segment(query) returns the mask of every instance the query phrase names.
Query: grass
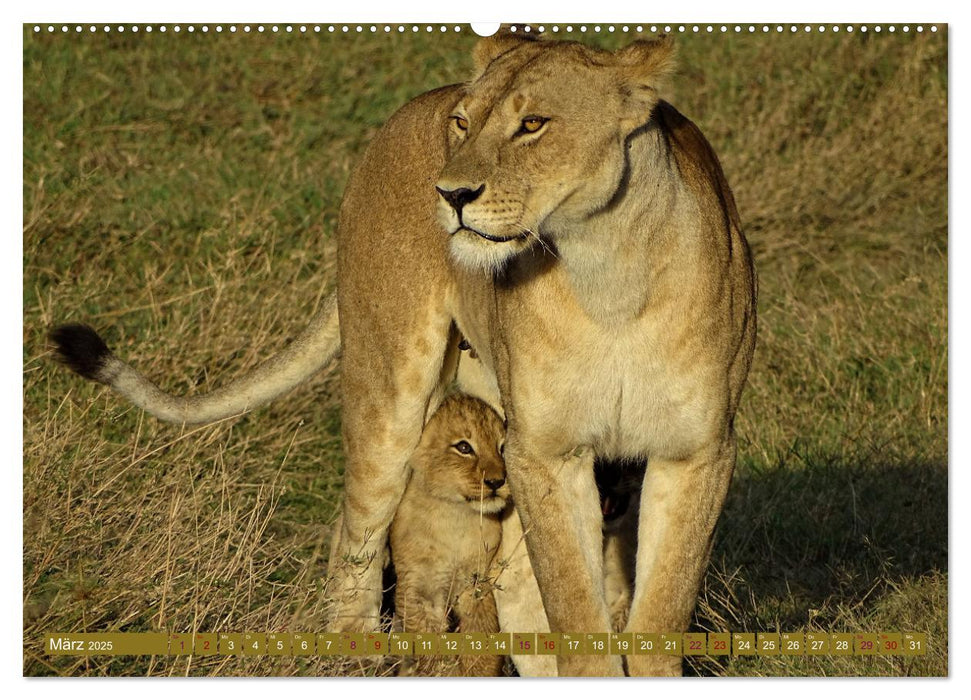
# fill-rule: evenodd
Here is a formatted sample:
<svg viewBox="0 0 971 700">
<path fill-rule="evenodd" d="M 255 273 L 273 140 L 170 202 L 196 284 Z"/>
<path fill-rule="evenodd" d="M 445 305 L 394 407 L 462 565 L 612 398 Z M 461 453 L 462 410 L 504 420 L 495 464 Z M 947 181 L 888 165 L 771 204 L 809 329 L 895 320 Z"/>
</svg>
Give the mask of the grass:
<svg viewBox="0 0 971 700">
<path fill-rule="evenodd" d="M 388 673 L 382 665 L 342 660 L 123 657 L 55 658 L 41 652 L 42 634 L 54 631 L 319 631 L 328 599 L 320 583 L 343 473 L 336 373 L 325 372 L 286 399 L 237 420 L 190 431 L 158 423 L 54 364 L 44 337 L 53 324 L 83 320 L 99 328 L 117 352 L 174 392 L 202 392 L 249 368 L 291 339 L 334 284 L 334 226 L 344 182 L 363 147 L 394 109 L 422 91 L 470 76 L 472 33 L 419 35 L 41 34 L 24 29 L 24 675 L 328 675 Z M 759 346 L 739 417 L 739 462 L 695 620 L 695 630 L 920 631 L 929 634 L 929 654 L 909 661 L 868 658 L 702 658 L 687 665 L 687 673 L 726 675 L 947 675 L 947 35 L 687 35 L 679 40 L 681 70 L 666 95 L 709 136 L 732 183 L 760 275 Z M 619 46 L 626 38 L 614 35 L 598 41 Z"/>
</svg>

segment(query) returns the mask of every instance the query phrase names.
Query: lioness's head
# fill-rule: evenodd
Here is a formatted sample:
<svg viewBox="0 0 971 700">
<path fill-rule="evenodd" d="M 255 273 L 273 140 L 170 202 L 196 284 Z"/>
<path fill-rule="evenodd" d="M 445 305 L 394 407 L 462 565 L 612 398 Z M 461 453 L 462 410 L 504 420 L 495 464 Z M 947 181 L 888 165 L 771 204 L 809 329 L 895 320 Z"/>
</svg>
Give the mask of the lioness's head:
<svg viewBox="0 0 971 700">
<path fill-rule="evenodd" d="M 666 39 L 639 41 L 613 53 L 575 43 L 524 40 L 508 34 L 481 40 L 474 55 L 479 72 L 448 117 L 450 155 L 437 183 L 440 220 L 451 236 L 450 247 L 456 262 L 474 268 L 499 269 L 510 258 L 545 238 L 555 241 L 558 234 L 608 206 L 622 186 L 627 166 L 625 153 L 628 136 L 648 121 L 658 98 L 656 83 L 672 66 L 672 43 Z"/>
<path fill-rule="evenodd" d="M 411 460 L 413 485 L 418 486 L 428 495 L 452 502 L 467 503 L 475 510 L 484 513 L 497 513 L 505 507 L 509 497 L 504 460 L 502 456 L 505 432 L 502 420 L 488 405 L 478 399 L 464 395 L 454 395 L 447 398 L 431 418 L 423 431 L 419 445 Z"/>
</svg>

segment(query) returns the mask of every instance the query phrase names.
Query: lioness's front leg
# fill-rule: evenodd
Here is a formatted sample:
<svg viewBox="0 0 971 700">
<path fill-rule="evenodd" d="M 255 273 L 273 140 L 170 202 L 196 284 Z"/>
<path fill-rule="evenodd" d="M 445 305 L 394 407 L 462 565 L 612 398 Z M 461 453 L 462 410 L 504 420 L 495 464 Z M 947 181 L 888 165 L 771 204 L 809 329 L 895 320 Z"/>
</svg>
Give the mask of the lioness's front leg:
<svg viewBox="0 0 971 700">
<path fill-rule="evenodd" d="M 551 632 L 609 632 L 611 627 L 603 589 L 602 524 L 597 486 L 594 478 L 592 453 L 557 456 L 537 448 L 544 441 L 516 434 L 511 424 L 506 446 L 507 472 L 514 501 L 522 519 L 530 558 L 542 596 Z M 600 676 L 623 675 L 620 656 L 577 655 L 557 657 L 558 676 Z"/>
<path fill-rule="evenodd" d="M 689 626 L 701 581 L 707 565 L 713 531 L 723 506 L 735 463 L 735 445 L 733 436 L 722 444 L 712 446 L 686 460 L 674 461 L 651 459 L 646 473 L 641 497 L 635 589 L 627 630 L 633 632 L 685 632 Z M 681 657 L 631 655 L 627 657 L 628 673 L 640 676 L 681 675 Z"/>
</svg>

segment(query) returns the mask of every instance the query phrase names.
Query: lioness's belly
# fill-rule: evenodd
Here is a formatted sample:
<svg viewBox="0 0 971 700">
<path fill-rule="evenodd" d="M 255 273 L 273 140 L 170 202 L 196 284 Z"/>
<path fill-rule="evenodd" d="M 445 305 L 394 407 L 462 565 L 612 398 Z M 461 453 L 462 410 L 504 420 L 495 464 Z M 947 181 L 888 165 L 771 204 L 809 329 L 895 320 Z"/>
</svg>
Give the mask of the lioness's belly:
<svg viewBox="0 0 971 700">
<path fill-rule="evenodd" d="M 707 443 L 719 427 L 726 400 L 724 378 L 698 355 L 703 352 L 700 340 L 692 338 L 689 330 L 674 334 L 667 319 L 648 315 L 624 327 L 605 329 L 565 304 L 558 306 L 524 305 L 497 323 L 495 316 L 480 308 L 459 310 L 455 317 L 463 333 L 473 342 L 483 368 L 470 370 L 478 386 L 509 386 L 509 395 L 500 398 L 504 408 L 515 412 L 517 426 L 542 444 L 537 449 L 570 451 L 578 447 L 590 447 L 600 456 L 612 458 L 632 457 L 685 458 Z M 502 360 L 503 348 L 508 348 L 508 361 Z M 500 375 L 505 371 L 508 375 L 508 385 Z"/>
<path fill-rule="evenodd" d="M 579 335 L 550 352 L 525 358 L 512 366 L 511 385 L 516 388 L 512 400 L 531 433 L 546 434 L 551 441 L 560 441 L 568 450 L 570 441 L 579 446 L 591 446 L 598 455 L 611 458 L 640 456 L 680 459 L 691 454 L 706 442 L 717 413 L 707 390 L 710 385 L 703 373 L 681 363 L 667 363 L 662 344 L 644 336 L 603 333 L 584 337 Z M 564 360 L 559 364 L 551 361 L 555 356 Z"/>
</svg>

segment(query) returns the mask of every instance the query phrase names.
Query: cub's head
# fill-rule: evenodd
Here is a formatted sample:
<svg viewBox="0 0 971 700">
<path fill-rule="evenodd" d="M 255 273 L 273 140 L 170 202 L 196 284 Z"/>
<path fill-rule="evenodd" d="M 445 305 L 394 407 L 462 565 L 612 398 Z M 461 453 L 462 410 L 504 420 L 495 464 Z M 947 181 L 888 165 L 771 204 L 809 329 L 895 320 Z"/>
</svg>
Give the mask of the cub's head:
<svg viewBox="0 0 971 700">
<path fill-rule="evenodd" d="M 505 466 L 502 455 L 505 433 L 502 420 L 487 404 L 473 397 L 462 395 L 452 395 L 445 400 L 426 425 L 419 444 L 411 460 L 413 470 L 412 481 L 428 495 L 451 502 L 468 503 L 471 508 L 483 513 L 497 513 L 505 507 L 509 497 Z"/>
<path fill-rule="evenodd" d="M 545 239 L 552 241 L 581 226 L 584 220 L 610 205 L 623 187 L 627 172 L 626 143 L 632 133 L 647 122 L 659 99 L 656 84 L 673 67 L 672 44 L 666 39 L 636 42 L 613 53 L 571 42 L 533 41 L 506 34 L 481 41 L 474 55 L 480 75 L 465 87 L 463 95 L 448 117 L 449 157 L 436 184 L 440 221 L 450 235 L 451 256 L 460 264 L 472 268 L 498 270 L 513 256 Z"/>
</svg>

